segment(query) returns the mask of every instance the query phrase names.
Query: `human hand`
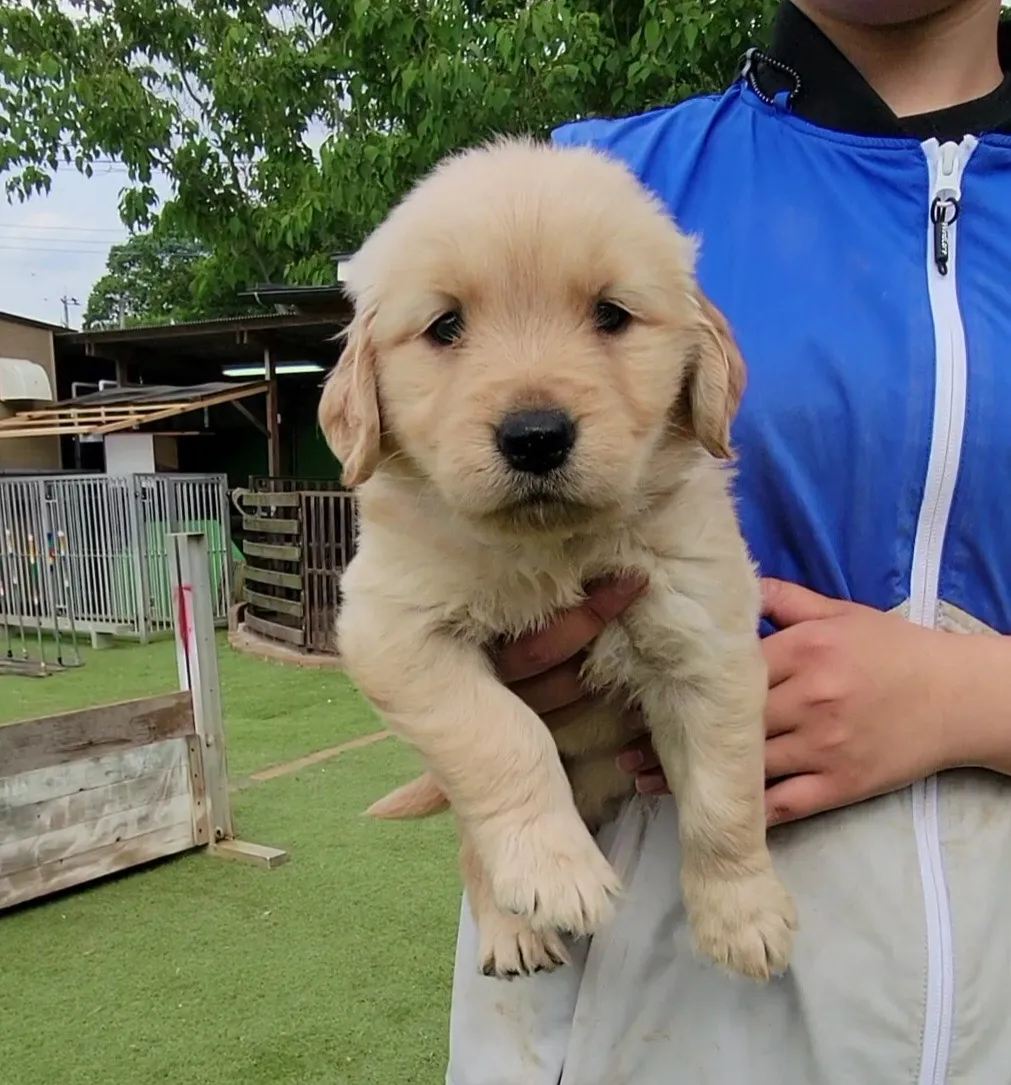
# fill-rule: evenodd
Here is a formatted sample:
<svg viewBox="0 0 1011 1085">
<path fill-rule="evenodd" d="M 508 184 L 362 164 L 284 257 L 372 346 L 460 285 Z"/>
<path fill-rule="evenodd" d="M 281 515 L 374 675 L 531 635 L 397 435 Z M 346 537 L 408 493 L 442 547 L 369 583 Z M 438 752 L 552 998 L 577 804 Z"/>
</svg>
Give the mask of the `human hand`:
<svg viewBox="0 0 1011 1085">
<path fill-rule="evenodd" d="M 771 685 L 766 706 L 766 810 L 769 824 L 785 823 L 898 789 L 943 768 L 949 762 L 948 722 L 952 712 L 952 635 L 917 626 L 899 617 L 854 603 L 834 600 L 781 580 L 763 580 L 764 613 L 779 629 L 762 641 Z M 647 739 L 637 741 L 618 759 L 623 768 L 637 773 L 637 789 L 644 793 L 662 793 L 667 787 Z"/>
<path fill-rule="evenodd" d="M 561 613 L 552 623 L 542 629 L 509 642 L 502 647 L 495 662 L 500 679 L 542 717 L 549 728 L 556 729 L 575 717 L 588 697 L 580 681 L 580 669 L 586 657 L 586 651 L 605 626 L 621 614 L 646 589 L 646 581 L 640 578 L 625 577 L 600 581 L 589 587 L 586 598 L 581 605 Z"/>
<path fill-rule="evenodd" d="M 770 689 L 766 710 L 766 809 L 770 825 L 787 822 L 900 789 L 945 767 L 948 759 L 948 722 L 952 712 L 952 634 L 918 626 L 901 617 L 858 604 L 830 599 L 784 581 L 768 580 L 763 583 L 764 612 L 780 630 L 764 640 Z"/>
</svg>

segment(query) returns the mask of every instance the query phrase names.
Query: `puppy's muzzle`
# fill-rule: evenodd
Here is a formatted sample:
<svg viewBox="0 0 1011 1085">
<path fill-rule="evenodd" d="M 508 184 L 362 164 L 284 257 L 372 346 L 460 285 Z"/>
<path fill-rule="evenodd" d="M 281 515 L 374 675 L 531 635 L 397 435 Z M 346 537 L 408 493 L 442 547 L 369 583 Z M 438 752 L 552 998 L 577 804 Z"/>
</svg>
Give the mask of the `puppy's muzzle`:
<svg viewBox="0 0 1011 1085">
<path fill-rule="evenodd" d="M 495 432 L 497 447 L 508 465 L 516 471 L 537 475 L 545 475 L 563 466 L 568 459 L 576 440 L 576 427 L 569 415 L 561 409 L 524 409 L 511 412 L 502 419 Z"/>
</svg>

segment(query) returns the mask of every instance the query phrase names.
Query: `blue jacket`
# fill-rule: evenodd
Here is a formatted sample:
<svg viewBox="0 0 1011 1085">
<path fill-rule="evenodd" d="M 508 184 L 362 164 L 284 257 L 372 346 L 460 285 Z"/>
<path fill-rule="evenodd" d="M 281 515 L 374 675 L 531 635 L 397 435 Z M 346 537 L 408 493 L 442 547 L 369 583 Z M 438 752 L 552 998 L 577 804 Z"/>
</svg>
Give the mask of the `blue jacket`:
<svg viewBox="0 0 1011 1085">
<path fill-rule="evenodd" d="M 740 454 L 739 497 L 744 527 L 763 574 L 798 581 L 824 594 L 891 609 L 910 602 L 921 614 L 943 600 L 1002 633 L 1011 633 L 1011 501 L 1001 500 L 1011 480 L 1011 136 L 994 134 L 953 144 L 855 136 L 817 128 L 763 101 L 742 81 L 726 94 L 619 121 L 591 120 L 556 131 L 558 143 L 589 143 L 620 157 L 664 201 L 682 228 L 701 237 L 699 283 L 730 320 L 748 365 L 749 382 L 733 434 Z M 947 275 L 934 259 L 933 200 L 949 191 L 959 196 L 958 218 L 948 229 Z"/>
<path fill-rule="evenodd" d="M 744 531 L 762 572 L 950 630 L 1011 634 L 1011 135 L 970 129 L 938 139 L 832 127 L 795 114 L 789 88 L 768 90 L 749 71 L 725 93 L 623 119 L 589 119 L 557 130 L 559 144 L 589 144 L 623 160 L 701 242 L 699 276 L 703 289 L 729 319 L 748 366 L 748 385 L 733 431 L 738 455 L 737 493 Z M 630 889 L 615 925 L 595 938 L 581 968 L 490 991 L 458 965 L 454 994 L 450 1085 L 738 1085 L 1007 1085 L 1011 1076 L 1011 780 L 963 769 L 868 802 L 774 830 L 769 845 L 802 917 L 794 965 L 784 981 L 762 989 L 713 974 L 691 958 L 677 890 L 676 815 L 671 801 L 633 803 L 616 828 L 610 854 Z M 472 960 L 466 915 L 461 928 L 461 962 Z M 867 118 L 881 109 L 865 93 Z"/>
</svg>

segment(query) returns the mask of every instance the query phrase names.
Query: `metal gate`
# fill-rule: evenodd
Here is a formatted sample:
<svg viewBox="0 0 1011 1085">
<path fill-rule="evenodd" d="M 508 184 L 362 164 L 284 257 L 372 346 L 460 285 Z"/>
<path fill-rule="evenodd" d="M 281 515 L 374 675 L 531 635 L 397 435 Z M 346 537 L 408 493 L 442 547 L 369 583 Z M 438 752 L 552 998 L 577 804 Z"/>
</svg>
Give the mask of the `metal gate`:
<svg viewBox="0 0 1011 1085">
<path fill-rule="evenodd" d="M 239 496 L 243 510 L 243 548 L 245 556 L 245 624 L 250 631 L 306 652 L 334 653 L 334 626 L 341 599 L 340 580 L 355 550 L 357 531 L 357 503 L 353 494 L 339 488 L 339 482 L 323 479 L 267 478 L 251 477 L 249 489 Z"/>
<path fill-rule="evenodd" d="M 0 609 L 7 618 L 33 628 L 64 628 L 66 608 L 71 608 L 78 630 L 147 639 L 151 634 L 172 630 L 172 612 L 168 572 L 166 535 L 171 532 L 200 531 L 208 538 L 215 622 L 226 623 L 232 583 L 231 544 L 226 479 L 225 475 L 169 474 L 118 476 L 73 474 L 0 479 Z M 45 575 L 39 555 L 58 554 L 63 576 Z M 30 597 L 14 587 L 32 582 Z"/>
</svg>

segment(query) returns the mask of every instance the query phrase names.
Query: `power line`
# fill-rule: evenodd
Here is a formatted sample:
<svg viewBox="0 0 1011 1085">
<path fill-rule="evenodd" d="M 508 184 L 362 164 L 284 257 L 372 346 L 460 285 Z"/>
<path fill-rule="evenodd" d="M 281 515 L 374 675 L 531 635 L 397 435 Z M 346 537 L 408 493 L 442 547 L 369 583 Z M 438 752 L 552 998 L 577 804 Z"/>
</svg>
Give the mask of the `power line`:
<svg viewBox="0 0 1011 1085">
<path fill-rule="evenodd" d="M 109 239 L 95 239 L 71 237 L 64 238 L 56 237 L 30 237 L 14 235 L 0 235 L 0 247 L 31 247 L 42 245 L 67 243 L 86 248 L 94 247 L 101 248 L 107 248 L 119 242 Z"/>
<path fill-rule="evenodd" d="M 32 232 L 40 231 L 51 232 L 62 232 L 115 234 L 120 235 L 126 232 L 124 227 L 115 228 L 85 227 L 64 225 L 40 224 L 0 223 L 0 231 L 9 230 L 14 230 Z"/>
<path fill-rule="evenodd" d="M 96 247 L 101 248 L 122 247 L 146 238 L 142 235 L 129 235 L 125 234 L 109 238 L 100 238 L 69 236 L 34 236 L 0 233 L 0 248 L 28 248 L 54 245 L 87 248 Z M 196 243 L 176 240 L 166 239 L 155 242 L 157 251 L 166 253 L 179 252 L 191 252 Z"/>
<path fill-rule="evenodd" d="M 102 249 L 48 248 L 12 245 L 13 246 L 0 245 L 0 252 L 22 252 L 41 255 L 48 254 L 81 255 L 104 257 L 106 252 Z"/>
<path fill-rule="evenodd" d="M 27 248 L 54 245 L 87 248 L 96 247 L 100 248 L 123 247 L 135 239 L 128 236 L 110 239 L 53 236 L 47 237 L 30 237 L 0 234 L 0 248 L 15 247 Z M 167 240 L 156 244 L 157 252 L 190 252 L 195 245 L 184 242 L 175 242 Z"/>
<path fill-rule="evenodd" d="M 0 253 L 13 252 L 23 252 L 31 254 L 61 253 L 66 254 L 105 256 L 111 246 L 97 247 L 80 247 L 53 245 L 6 244 L 0 240 Z M 159 250 L 161 254 L 169 256 L 198 257 L 209 255 L 207 251 L 182 247 L 173 249 L 165 248 Z"/>
<path fill-rule="evenodd" d="M 20 235 L 6 235 L 0 234 L 0 246 L 7 247 L 7 243 L 21 245 L 36 245 L 61 244 L 65 243 L 83 247 L 109 247 L 120 243 L 116 240 L 93 238 L 52 236 L 46 237 L 36 237 Z"/>
<path fill-rule="evenodd" d="M 109 239 L 87 238 L 68 236 L 63 237 L 56 235 L 45 237 L 30 237 L 7 235 L 0 234 L 0 247 L 33 247 L 39 245 L 67 245 L 79 247 L 110 247 L 121 243 L 115 239 Z"/>
</svg>

